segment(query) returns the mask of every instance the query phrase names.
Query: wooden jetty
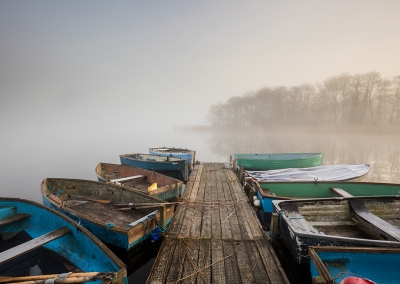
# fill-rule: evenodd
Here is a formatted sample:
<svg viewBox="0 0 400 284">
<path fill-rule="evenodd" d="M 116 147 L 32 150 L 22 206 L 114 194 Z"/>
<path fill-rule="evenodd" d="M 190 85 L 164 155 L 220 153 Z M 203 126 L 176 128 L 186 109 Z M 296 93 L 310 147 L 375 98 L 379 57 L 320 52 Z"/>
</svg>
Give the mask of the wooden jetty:
<svg viewBox="0 0 400 284">
<path fill-rule="evenodd" d="M 206 163 L 195 165 L 172 221 L 164 239 L 147 281 L 148 284 L 174 283 L 289 283 L 287 278 L 272 247 L 269 239 L 266 233 L 262 228 L 245 194 L 239 181 L 229 163 Z"/>
</svg>

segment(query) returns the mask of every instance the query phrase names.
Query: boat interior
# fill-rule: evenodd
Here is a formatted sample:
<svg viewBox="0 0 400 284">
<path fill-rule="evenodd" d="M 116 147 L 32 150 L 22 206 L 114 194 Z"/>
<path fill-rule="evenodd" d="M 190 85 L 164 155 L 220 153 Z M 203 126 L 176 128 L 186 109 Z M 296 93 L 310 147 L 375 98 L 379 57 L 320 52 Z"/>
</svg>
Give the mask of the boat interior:
<svg viewBox="0 0 400 284">
<path fill-rule="evenodd" d="M 296 202 L 280 203 L 281 208 L 294 226 L 305 232 L 336 236 L 377 240 L 386 240 L 389 238 L 380 232 L 376 232 L 375 228 L 380 227 L 388 234 L 396 235 L 400 233 L 399 227 L 400 223 L 399 216 L 399 210 L 400 201 L 387 198 L 365 198 L 361 199 L 349 198 L 343 199 L 325 199 Z M 363 216 L 366 221 L 367 225 L 359 220 L 359 216 Z M 391 225 L 392 232 L 386 228 L 387 223 Z"/>
<path fill-rule="evenodd" d="M 31 224 L 31 214 L 18 212 L 18 208 L 11 206 L 0 206 L 0 271 L 0 275 L 13 277 L 22 276 L 28 276 L 37 273 L 43 274 L 73 272 L 82 272 L 66 259 L 42 246 L 71 232 L 67 227 L 61 227 L 35 238 L 30 235 Z"/>
</svg>

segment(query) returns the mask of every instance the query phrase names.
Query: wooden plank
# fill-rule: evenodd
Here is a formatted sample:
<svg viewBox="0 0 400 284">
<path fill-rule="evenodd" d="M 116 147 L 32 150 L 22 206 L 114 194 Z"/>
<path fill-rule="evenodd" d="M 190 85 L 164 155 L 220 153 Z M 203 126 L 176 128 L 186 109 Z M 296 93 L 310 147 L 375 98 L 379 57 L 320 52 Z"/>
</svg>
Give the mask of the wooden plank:
<svg viewBox="0 0 400 284">
<path fill-rule="evenodd" d="M 237 258 L 238 264 L 238 268 L 240 275 L 241 281 L 238 283 L 255 283 L 255 280 L 252 271 L 252 261 L 248 257 L 245 245 L 243 242 L 238 242 L 235 247 L 235 251 Z"/>
<path fill-rule="evenodd" d="M 331 188 L 329 189 L 340 196 L 345 197 L 352 197 L 354 196 L 350 194 L 346 191 L 342 189 L 338 188 Z"/>
<path fill-rule="evenodd" d="M 198 182 L 195 182 L 191 183 L 189 188 L 187 189 L 190 190 L 190 194 L 188 198 L 188 201 L 191 202 L 195 202 L 197 197 L 198 189 L 199 191 L 200 183 Z"/>
<path fill-rule="evenodd" d="M 196 204 L 194 208 L 193 220 L 192 221 L 190 231 L 190 236 L 193 238 L 200 238 L 201 234 L 201 227 L 203 216 L 203 208 L 199 206 L 201 204 Z M 199 187 L 197 193 L 196 199 L 201 203 L 204 199 L 205 184 L 203 183 L 199 183 Z"/>
<path fill-rule="evenodd" d="M 225 197 L 227 201 L 230 205 L 228 207 L 229 215 L 230 217 L 228 218 L 231 232 L 232 232 L 232 238 L 238 240 L 242 240 L 243 238 L 242 229 L 238 220 L 237 206 L 235 204 L 236 198 L 235 198 L 233 193 L 232 192 L 232 183 L 226 183 L 227 186 L 228 184 L 228 189 L 225 193 Z"/>
<path fill-rule="evenodd" d="M 181 199 L 187 202 L 178 206 L 177 211 L 166 238 L 169 242 L 163 243 L 147 283 L 274 283 L 289 283 L 280 268 L 280 264 L 272 248 L 269 251 L 270 242 L 263 230 L 233 170 L 223 163 L 207 163 L 196 165 Z M 159 268 L 164 272 L 164 278 L 155 277 Z M 175 245 L 172 254 L 170 248 L 172 239 Z M 166 260 L 165 254 L 171 255 Z M 263 244 L 263 249 L 258 247 Z M 174 226 L 174 222 L 180 223 Z"/>
<path fill-rule="evenodd" d="M 173 216 L 172 222 L 170 223 L 168 231 L 168 235 L 171 236 L 179 236 L 180 230 L 181 232 L 182 225 L 186 217 L 186 212 L 185 207 L 179 205 Z"/>
<path fill-rule="evenodd" d="M 185 245 L 185 249 L 187 250 L 182 278 L 185 279 L 181 282 L 184 283 L 196 283 L 197 279 L 197 278 L 205 280 L 203 273 L 200 270 L 198 266 L 198 260 L 199 244 L 200 240 L 184 240 Z"/>
<path fill-rule="evenodd" d="M 201 233 L 201 238 L 203 238 L 210 239 L 212 235 L 211 234 L 211 220 L 212 222 L 211 213 L 211 204 L 210 206 L 212 200 L 211 195 L 211 190 L 212 186 L 208 180 L 206 183 L 205 181 L 204 197 L 204 201 L 203 201 L 205 205 L 203 210 L 204 210 L 202 218 Z"/>
<path fill-rule="evenodd" d="M 211 213 L 212 236 L 213 239 L 220 239 L 221 237 L 221 227 L 220 210 L 221 206 L 214 206 Z M 216 202 L 221 202 L 218 198 L 218 191 L 222 190 L 222 186 L 221 182 L 212 182 L 211 194 L 213 200 L 218 201 Z"/>
<path fill-rule="evenodd" d="M 179 237 L 182 238 L 187 238 L 190 236 L 190 232 L 193 222 L 195 212 L 195 208 L 193 207 L 189 207 L 185 208 L 185 216 L 183 220 L 181 222 L 181 230 L 179 234 Z"/>
<path fill-rule="evenodd" d="M 218 261 L 222 259 L 223 259 L 224 255 L 223 250 L 222 241 L 218 240 L 213 240 L 212 243 L 212 263 L 216 263 L 212 266 L 212 283 L 226 283 L 226 275 L 224 261 Z"/>
<path fill-rule="evenodd" d="M 175 239 L 175 251 L 173 255 L 171 257 L 170 264 L 170 268 L 167 275 L 166 276 L 166 283 L 173 283 L 179 279 L 181 278 L 181 276 L 183 268 L 183 260 L 185 253 L 186 253 L 184 249 L 181 245 L 179 239 Z"/>
<path fill-rule="evenodd" d="M 138 175 L 134 176 L 130 176 L 116 179 L 111 179 L 110 182 L 115 183 L 122 183 L 138 179 L 142 178 L 146 178 L 146 176 L 144 175 Z"/>
<path fill-rule="evenodd" d="M 18 221 L 21 220 L 29 218 L 32 215 L 28 214 L 15 214 L 15 215 L 5 218 L 1 220 L 0 221 L 0 226 L 7 225 Z"/>
<path fill-rule="evenodd" d="M 236 244 L 231 241 L 224 241 L 223 246 L 223 253 L 224 257 L 226 257 L 230 255 L 232 255 L 233 256 L 225 260 L 226 279 L 226 283 L 241 283 L 240 275 L 238 267 L 239 267 L 235 252 L 235 248 Z"/>
<path fill-rule="evenodd" d="M 168 238 L 165 238 L 159 252 L 155 262 L 153 266 L 157 266 L 157 270 L 152 270 L 149 276 L 149 279 L 152 279 L 151 283 L 164 283 L 164 279 L 166 279 L 166 275 L 167 275 L 171 265 L 172 265 L 171 261 L 172 257 L 175 253 L 176 244 L 176 240 Z"/>
<path fill-rule="evenodd" d="M 235 210 L 234 206 L 229 202 L 231 202 L 229 192 L 228 193 L 229 189 L 228 183 L 224 182 L 223 181 L 221 191 L 218 192 L 219 198 L 219 200 L 223 198 L 226 204 L 226 205 L 221 207 L 220 210 L 221 230 L 223 239 L 232 239 L 232 231 L 229 218 L 230 219 L 231 218 L 234 213 L 235 215 Z"/>
<path fill-rule="evenodd" d="M 251 262 L 251 272 L 255 280 L 255 283 L 259 283 L 261 284 L 269 283 L 265 280 L 268 279 L 268 276 L 261 258 L 259 255 L 259 251 L 258 251 L 255 243 L 253 242 L 244 242 L 245 246 L 249 260 L 253 260 Z"/>
<path fill-rule="evenodd" d="M 349 203 L 352 210 L 355 214 L 354 215 L 355 219 L 363 226 L 369 229 L 375 234 L 388 240 L 395 241 L 400 241 L 400 229 L 396 227 L 375 215 L 368 210 L 365 206 L 362 200 L 353 199 L 349 199 Z"/>
<path fill-rule="evenodd" d="M 0 253 L 0 265 L 8 261 L 26 253 L 35 249 L 41 246 L 62 236 L 71 232 L 69 228 L 65 227 L 62 227 L 58 229 L 48 233 L 36 238 L 17 246 Z"/>
<path fill-rule="evenodd" d="M 211 267 L 207 267 L 211 264 L 211 241 L 209 240 L 200 240 L 199 246 L 198 265 L 199 268 L 202 269 L 202 278 L 197 278 L 197 283 L 205 284 L 212 283 L 211 280 Z M 206 280 L 204 283 L 204 279 Z"/>
<path fill-rule="evenodd" d="M 270 242 L 266 242 L 263 240 L 256 240 L 256 246 L 259 252 L 259 255 L 264 264 L 264 266 L 268 276 L 268 279 L 266 283 L 276 284 L 285 283 L 290 283 L 286 276 L 282 267 L 276 255 Z"/>
</svg>

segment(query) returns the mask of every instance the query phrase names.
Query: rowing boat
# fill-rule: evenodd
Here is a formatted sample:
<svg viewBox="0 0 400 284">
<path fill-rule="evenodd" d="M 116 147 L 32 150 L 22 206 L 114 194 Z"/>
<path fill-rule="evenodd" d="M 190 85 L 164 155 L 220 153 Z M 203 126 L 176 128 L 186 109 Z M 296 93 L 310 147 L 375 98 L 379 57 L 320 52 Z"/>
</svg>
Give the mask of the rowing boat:
<svg viewBox="0 0 400 284">
<path fill-rule="evenodd" d="M 275 237 L 281 237 L 298 263 L 306 263 L 310 260 L 307 250 L 309 246 L 384 247 L 400 247 L 400 196 L 394 196 L 352 197 L 347 197 L 297 200 L 275 200 L 273 204 L 277 217 L 273 219 L 271 235 Z"/>
<path fill-rule="evenodd" d="M 43 203 L 50 208 L 55 209 L 66 215 L 81 224 L 101 240 L 106 243 L 126 250 L 130 250 L 145 240 L 151 237 L 156 237 L 159 232 L 165 231 L 173 215 L 174 210 L 174 206 L 162 200 L 150 196 L 141 192 L 129 190 L 123 187 L 94 181 L 75 179 L 48 178 L 43 180 L 41 187 L 41 191 L 43 198 Z"/>
<path fill-rule="evenodd" d="M 400 271 L 397 266 L 400 260 L 400 248 L 354 247 L 339 247 L 325 246 L 323 247 L 308 247 L 309 253 L 311 259 L 310 264 L 311 275 L 314 283 L 347 283 L 374 284 L 372 283 L 386 284 L 399 283 L 400 275 Z M 354 282 L 344 282 L 347 280 L 353 279 Z"/>
<path fill-rule="evenodd" d="M 192 164 L 193 165 L 195 161 L 195 152 L 196 151 L 185 148 L 164 147 L 159 147 L 161 148 L 149 148 L 149 154 L 154 155 L 167 156 L 171 156 L 177 158 L 181 158 L 185 159 L 188 164 Z"/>
<path fill-rule="evenodd" d="M 270 170 L 288 168 L 304 168 L 309 167 L 320 166 L 322 162 L 323 157 L 323 153 L 283 153 L 265 154 L 261 153 L 259 154 L 234 154 L 233 156 L 234 162 L 236 166 L 244 168 L 246 170 Z"/>
<path fill-rule="evenodd" d="M 341 165 L 332 165 L 320 166 L 305 168 L 290 168 L 274 170 L 260 171 L 245 171 L 245 176 L 253 178 L 259 182 L 271 182 L 275 181 L 288 182 L 311 181 L 313 182 L 324 181 L 344 181 L 355 180 L 359 181 L 368 174 L 370 168 L 370 164 L 343 164 Z"/>
<path fill-rule="evenodd" d="M 121 164 L 127 165 L 154 171 L 169 175 L 171 173 L 179 173 L 181 178 L 180 179 L 187 181 L 190 173 L 189 165 L 187 164 L 185 159 L 168 156 L 164 156 L 147 154 L 133 153 L 135 154 L 126 154 L 120 155 L 120 160 Z"/>
<path fill-rule="evenodd" d="M 127 283 L 125 264 L 103 243 L 80 224 L 75 222 L 66 216 L 35 202 L 21 199 L 2 197 L 0 201 L 0 276 L 0 283 L 31 281 L 26 283 L 44 283 L 44 281 L 56 281 L 47 283 L 62 283 L 59 281 L 68 281 L 63 283 L 78 283 L 94 281 L 94 283 Z"/>
<path fill-rule="evenodd" d="M 99 182 L 105 182 L 122 186 L 128 189 L 138 190 L 144 193 L 162 200 L 170 200 L 178 198 L 183 193 L 183 182 L 177 179 L 152 171 L 131 166 L 106 163 L 99 163 L 96 167 L 95 172 Z"/>
</svg>

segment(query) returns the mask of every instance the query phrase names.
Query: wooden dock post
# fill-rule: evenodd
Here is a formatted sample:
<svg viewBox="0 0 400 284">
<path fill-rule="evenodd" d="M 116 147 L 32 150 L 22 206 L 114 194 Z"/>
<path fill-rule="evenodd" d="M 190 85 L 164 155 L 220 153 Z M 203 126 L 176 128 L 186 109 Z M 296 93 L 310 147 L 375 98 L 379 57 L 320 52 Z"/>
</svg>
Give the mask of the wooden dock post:
<svg viewBox="0 0 400 284">
<path fill-rule="evenodd" d="M 196 151 L 193 151 L 193 157 L 192 155 L 193 163 L 193 168 L 196 163 Z"/>
<path fill-rule="evenodd" d="M 276 236 L 279 232 L 279 215 L 276 213 L 272 213 L 271 216 L 271 235 L 271 243 L 276 243 L 277 241 Z"/>
<path fill-rule="evenodd" d="M 165 206 L 161 206 L 159 210 L 160 212 L 160 224 L 163 229 L 167 228 L 166 227 L 166 206 L 164 205 Z"/>
<path fill-rule="evenodd" d="M 256 191 L 255 184 L 252 180 L 251 185 L 251 186 L 249 190 L 249 199 L 252 204 L 254 201 L 254 196 L 256 195 Z M 246 183 L 247 185 L 247 181 L 245 181 Z"/>
<path fill-rule="evenodd" d="M 239 169 L 239 181 L 242 182 L 243 180 L 244 173 L 244 169 L 245 168 L 241 167 Z"/>
<path fill-rule="evenodd" d="M 189 177 L 189 168 L 188 163 L 185 163 L 185 168 L 184 172 L 185 172 L 184 180 L 187 181 L 188 181 Z"/>
<path fill-rule="evenodd" d="M 176 181 L 175 184 L 175 198 L 178 199 L 179 197 L 179 181 Z"/>
</svg>

